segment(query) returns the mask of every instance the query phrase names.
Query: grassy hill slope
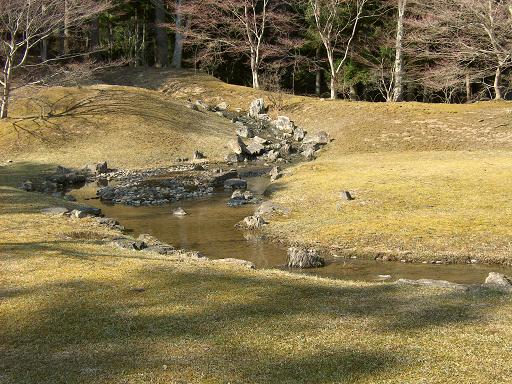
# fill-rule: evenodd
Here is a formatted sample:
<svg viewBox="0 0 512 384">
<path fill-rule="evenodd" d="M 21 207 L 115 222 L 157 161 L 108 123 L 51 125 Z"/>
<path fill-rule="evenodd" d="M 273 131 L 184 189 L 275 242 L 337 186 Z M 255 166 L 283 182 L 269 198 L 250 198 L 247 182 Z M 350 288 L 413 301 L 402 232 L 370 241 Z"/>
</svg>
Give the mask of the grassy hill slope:
<svg viewBox="0 0 512 384">
<path fill-rule="evenodd" d="M 115 167 L 143 167 L 168 165 L 180 157 L 191 157 L 193 150 L 200 150 L 213 160 L 221 160 L 226 151 L 224 145 L 233 134 L 233 126 L 226 120 L 214 115 L 189 109 L 182 103 L 158 92 L 130 87 L 97 85 L 79 88 L 51 88 L 38 91 L 14 104 L 10 119 L 0 122 L 0 161 L 10 159 L 40 163 L 54 163 L 72 166 L 81 166 L 91 162 L 106 160 Z"/>
</svg>

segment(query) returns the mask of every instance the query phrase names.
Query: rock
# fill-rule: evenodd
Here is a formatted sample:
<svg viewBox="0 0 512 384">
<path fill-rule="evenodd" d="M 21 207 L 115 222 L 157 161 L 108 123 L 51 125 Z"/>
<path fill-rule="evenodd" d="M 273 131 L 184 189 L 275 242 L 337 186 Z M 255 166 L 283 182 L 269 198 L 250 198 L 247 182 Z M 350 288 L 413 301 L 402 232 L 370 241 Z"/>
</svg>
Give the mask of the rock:
<svg viewBox="0 0 512 384">
<path fill-rule="evenodd" d="M 466 290 L 467 286 L 443 280 L 422 279 L 416 280 L 404 279 L 400 279 L 396 281 L 396 285 L 406 285 L 421 286 L 425 286 L 441 288 L 455 289 L 462 290 Z"/>
<path fill-rule="evenodd" d="M 243 198 L 246 200 L 252 200 L 254 198 L 254 194 L 250 191 L 245 191 L 243 194 Z"/>
<path fill-rule="evenodd" d="M 140 251 L 148 247 L 147 246 L 143 241 L 140 241 L 132 239 L 123 238 L 121 239 L 117 239 L 113 241 L 113 245 L 114 245 L 120 248 L 125 249 Z"/>
<path fill-rule="evenodd" d="M 260 99 L 256 99 L 250 104 L 248 116 L 257 119 L 263 114 L 266 112 L 264 101 L 262 98 L 258 98 Z"/>
<path fill-rule="evenodd" d="M 236 227 L 239 228 L 251 230 L 259 229 L 260 228 L 267 224 L 269 224 L 260 216 L 255 216 L 250 216 L 243 219 L 243 220 L 236 224 Z"/>
<path fill-rule="evenodd" d="M 229 179 L 224 182 L 224 188 L 227 189 L 246 189 L 247 187 L 247 181 L 242 179 Z"/>
<path fill-rule="evenodd" d="M 196 150 L 197 151 L 194 151 L 192 158 L 194 160 L 199 160 L 204 159 L 206 158 L 203 153 Z"/>
<path fill-rule="evenodd" d="M 307 145 L 314 146 L 316 150 L 320 147 L 329 143 L 329 136 L 325 131 L 321 131 L 315 134 L 308 134 L 304 137 L 303 141 L 303 145 Z"/>
<path fill-rule="evenodd" d="M 274 162 L 280 157 L 280 153 L 279 152 L 275 150 L 270 150 L 266 155 L 267 160 L 270 162 Z"/>
<path fill-rule="evenodd" d="M 99 217 L 98 219 L 97 217 L 97 221 L 100 225 L 104 225 L 108 227 L 113 228 L 117 226 L 119 226 L 119 222 L 117 220 L 110 218 L 103 217 Z"/>
<path fill-rule="evenodd" d="M 492 288 L 494 288 L 506 290 L 511 290 L 512 292 L 512 279 L 509 278 L 503 274 L 494 272 L 491 272 L 487 277 L 483 285 Z"/>
<path fill-rule="evenodd" d="M 295 125 L 288 117 L 284 116 L 278 116 L 277 120 L 273 122 L 274 126 L 280 131 L 284 133 L 292 134 L 294 133 Z"/>
<path fill-rule="evenodd" d="M 220 187 L 224 185 L 225 181 L 229 180 L 230 179 L 236 179 L 240 176 L 236 170 L 231 170 L 229 171 L 222 171 L 218 174 L 213 177 L 212 184 L 216 187 Z"/>
<path fill-rule="evenodd" d="M 252 138 L 251 142 L 256 143 L 263 145 L 267 144 L 268 142 L 268 140 L 264 138 L 257 136 L 256 136 Z"/>
<path fill-rule="evenodd" d="M 350 201 L 354 200 L 354 198 L 349 191 L 344 191 L 340 192 L 340 198 L 344 200 Z"/>
<path fill-rule="evenodd" d="M 62 216 L 67 214 L 68 212 L 69 214 L 69 209 L 64 207 L 49 207 L 51 208 L 46 208 L 41 210 L 41 213 L 52 216 Z"/>
<path fill-rule="evenodd" d="M 254 263 L 244 260 L 232 258 L 224 258 L 226 259 L 222 259 L 212 260 L 212 262 L 217 263 L 223 263 L 237 266 L 249 269 L 256 269 L 256 267 Z"/>
<path fill-rule="evenodd" d="M 231 196 L 231 199 L 244 200 L 245 200 L 244 196 L 242 192 L 242 191 L 237 189 L 237 190 L 234 191 Z"/>
<path fill-rule="evenodd" d="M 252 142 L 247 146 L 246 151 L 250 156 L 257 156 L 261 154 L 265 149 L 266 148 L 262 145 L 256 142 Z"/>
<path fill-rule="evenodd" d="M 271 182 L 273 182 L 281 178 L 283 175 L 280 170 L 279 167 L 275 166 L 277 167 L 273 167 L 269 174 Z"/>
<path fill-rule="evenodd" d="M 241 154 L 247 153 L 247 148 L 240 136 L 237 136 L 237 138 L 232 140 L 228 143 L 228 148 L 234 153 L 238 155 L 243 155 Z"/>
<path fill-rule="evenodd" d="M 90 216 L 89 214 L 83 211 L 77 209 L 73 209 L 75 210 L 72 210 L 70 216 L 76 218 L 80 219 L 85 218 Z"/>
<path fill-rule="evenodd" d="M 316 152 L 314 148 L 312 147 L 308 147 L 310 148 L 306 148 L 301 154 L 304 158 L 307 161 L 311 161 L 315 159 L 316 158 L 315 154 Z"/>
<path fill-rule="evenodd" d="M 279 153 L 281 157 L 286 157 L 290 155 L 291 153 L 291 145 L 286 143 L 287 144 L 283 144 L 279 150 Z"/>
<path fill-rule="evenodd" d="M 270 201 L 265 201 L 257 208 L 255 212 L 255 216 L 260 216 L 271 215 L 275 213 L 286 215 L 290 213 L 290 210 L 284 207 L 274 203 Z"/>
<path fill-rule="evenodd" d="M 235 163 L 242 162 L 244 159 L 244 157 L 235 153 L 230 153 L 225 156 L 225 161 L 228 163 Z"/>
<path fill-rule="evenodd" d="M 196 100 L 194 104 L 197 108 L 197 110 L 202 110 L 206 111 L 210 110 L 210 106 L 202 100 Z"/>
<path fill-rule="evenodd" d="M 80 206 L 76 209 L 84 213 L 91 216 L 100 216 L 102 212 L 101 209 L 93 207 L 85 206 Z"/>
<path fill-rule="evenodd" d="M 174 210 L 173 211 L 173 215 L 178 216 L 186 216 L 188 214 L 183 208 L 179 207 Z"/>
<path fill-rule="evenodd" d="M 298 142 L 303 140 L 305 136 L 305 131 L 301 128 L 298 127 L 294 129 L 293 135 L 293 139 Z"/>
<path fill-rule="evenodd" d="M 20 189 L 21 189 L 28 192 L 34 191 L 34 186 L 32 182 L 33 181 L 28 180 L 26 181 L 20 185 Z"/>
<path fill-rule="evenodd" d="M 324 267 L 325 263 L 324 259 L 320 257 L 317 250 L 313 249 L 309 249 L 297 247 L 290 247 L 288 250 L 287 266 L 293 268 L 299 268 L 303 269 L 308 268 L 313 268 Z"/>
<path fill-rule="evenodd" d="M 99 163 L 95 165 L 95 170 L 97 174 L 101 174 L 108 173 L 108 171 L 109 171 L 107 162 L 105 161 L 106 162 Z"/>
<path fill-rule="evenodd" d="M 226 111 L 230 105 L 225 102 L 222 102 L 218 104 L 215 109 L 218 111 Z"/>
<path fill-rule="evenodd" d="M 13 160 L 12 159 L 9 159 L 5 162 L 9 164 L 13 163 Z"/>
<path fill-rule="evenodd" d="M 249 138 L 253 137 L 253 132 L 251 128 L 244 125 L 242 125 L 237 127 L 236 132 L 237 135 L 243 138 Z"/>
</svg>

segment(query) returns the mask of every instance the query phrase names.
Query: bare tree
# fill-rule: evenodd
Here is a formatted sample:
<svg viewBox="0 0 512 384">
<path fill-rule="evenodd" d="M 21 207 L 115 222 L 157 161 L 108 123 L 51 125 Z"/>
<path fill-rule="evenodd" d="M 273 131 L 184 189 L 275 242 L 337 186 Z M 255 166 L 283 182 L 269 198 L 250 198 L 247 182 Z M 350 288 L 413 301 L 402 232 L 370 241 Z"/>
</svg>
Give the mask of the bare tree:
<svg viewBox="0 0 512 384">
<path fill-rule="evenodd" d="M 174 8 L 175 22 L 175 38 L 173 54 L 172 62 L 171 66 L 178 69 L 182 67 L 184 40 L 187 32 L 187 28 L 188 24 L 186 15 L 183 15 L 182 6 L 184 1 L 180 0 L 175 0 Z"/>
<path fill-rule="evenodd" d="M 392 101 L 396 102 L 402 100 L 403 86 L 403 50 L 404 28 L 404 21 L 406 8 L 407 4 L 407 0 L 397 0 L 397 25 L 396 34 L 395 55 L 395 59 L 393 81 L 393 92 Z"/>
<path fill-rule="evenodd" d="M 331 79 L 330 87 L 331 93 L 331 99 L 337 99 L 337 94 L 336 85 L 344 64 L 348 58 L 350 49 L 356 35 L 359 23 L 363 15 L 363 11 L 368 0 L 308 0 L 311 8 L 317 29 L 327 53 L 327 57 L 330 69 Z"/>
<path fill-rule="evenodd" d="M 167 66 L 168 62 L 168 38 L 167 31 L 165 27 L 166 19 L 166 11 L 165 4 L 164 0 L 153 0 L 155 7 L 155 16 L 156 44 L 156 67 L 160 68 Z"/>
<path fill-rule="evenodd" d="M 410 23 L 415 30 L 414 39 L 417 53 L 428 52 L 431 60 L 436 60 L 444 66 L 449 66 L 455 70 L 462 71 L 462 78 L 469 72 L 477 71 L 476 77 L 483 72 L 493 77 L 494 98 L 499 99 L 503 98 L 502 88 L 502 77 L 505 71 L 512 67 L 512 4 L 512 0 L 433 0 L 426 2 L 416 1 L 418 10 L 416 15 Z"/>
<path fill-rule="evenodd" d="M 182 15 L 188 14 L 192 23 L 187 29 L 187 35 L 188 43 L 196 45 L 199 59 L 209 60 L 220 55 L 245 56 L 250 64 L 252 80 L 252 86 L 257 89 L 260 87 L 259 75 L 264 61 L 271 57 L 279 59 L 285 55 L 286 45 L 286 40 L 280 38 L 286 33 L 292 19 L 282 8 L 282 3 L 270 0 L 191 0 L 182 6 Z"/>
<path fill-rule="evenodd" d="M 29 60 L 31 51 L 34 47 L 38 46 L 57 29 L 61 28 L 67 19 L 67 27 L 76 26 L 82 23 L 88 18 L 104 10 L 107 6 L 107 2 L 97 2 L 93 0 L 51 0 L 0 0 L 0 37 L 0 62 L 2 66 L 0 81 L 2 89 L 0 119 L 8 116 L 9 101 L 14 88 L 25 85 L 25 83 L 13 85 L 13 80 L 19 71 L 28 70 L 33 73 L 36 66 L 48 65 L 70 55 L 47 59 L 42 63 L 34 63 Z M 32 79 L 31 83 L 38 83 L 37 79 Z"/>
</svg>

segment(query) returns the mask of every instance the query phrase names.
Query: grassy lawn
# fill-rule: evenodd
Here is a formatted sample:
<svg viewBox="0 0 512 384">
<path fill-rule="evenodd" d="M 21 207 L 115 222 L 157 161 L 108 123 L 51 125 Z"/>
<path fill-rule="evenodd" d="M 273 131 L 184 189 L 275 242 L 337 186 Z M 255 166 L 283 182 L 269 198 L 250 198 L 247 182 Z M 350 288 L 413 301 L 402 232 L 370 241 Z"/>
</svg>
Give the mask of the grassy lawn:
<svg viewBox="0 0 512 384">
<path fill-rule="evenodd" d="M 273 271 L 249 271 L 205 263 L 166 259 L 112 248 L 100 240 L 114 235 L 90 219 L 82 220 L 79 227 L 70 219 L 40 215 L 39 208 L 56 203 L 41 196 L 1 187 L 0 195 L 0 383 L 7 383 L 240 383 L 374 383 L 378 382 L 473 383 L 506 382 L 512 373 L 512 329 L 512 299 L 497 292 L 470 292 L 404 287 L 394 285 L 340 282 Z"/>
<path fill-rule="evenodd" d="M 209 78 L 179 74 L 168 81 L 157 72 L 116 80 L 119 85 L 45 90 L 31 101 L 17 102 L 12 119 L 0 124 L 0 162 L 12 157 L 16 163 L 0 167 L 0 383 L 425 383 L 505 383 L 512 377 L 512 296 L 493 291 L 464 291 L 370 283 L 336 281 L 278 271 L 251 271 L 221 264 L 117 249 L 107 244 L 117 233 L 98 225 L 95 220 L 45 216 L 39 211 L 44 207 L 65 205 L 62 200 L 14 189 L 21 182 L 58 165 L 76 166 L 107 159 L 114 166 L 134 168 L 170 164 L 177 156 L 189 156 L 194 149 L 204 150 L 213 160 L 221 157 L 233 127 L 224 120 L 189 110 L 170 96 L 212 98 L 243 107 L 258 93 L 248 89 L 228 86 Z M 441 257 L 461 261 L 474 256 L 482 261 L 509 262 L 510 255 L 511 125 L 510 103 L 485 103 L 471 106 L 375 105 L 289 97 L 284 111 L 309 130 L 328 130 L 334 140 L 315 162 L 294 166 L 290 175 L 274 184 L 273 199 L 294 209 L 290 217 L 273 220 L 268 233 L 294 241 L 337 247 L 332 251 L 372 255 L 383 253 L 420 260 Z M 339 204 L 338 192 L 350 190 L 357 200 Z M 43 107 L 55 110 L 51 116 L 38 116 Z M 126 85 L 141 86 L 152 90 L 131 88 Z"/>
</svg>

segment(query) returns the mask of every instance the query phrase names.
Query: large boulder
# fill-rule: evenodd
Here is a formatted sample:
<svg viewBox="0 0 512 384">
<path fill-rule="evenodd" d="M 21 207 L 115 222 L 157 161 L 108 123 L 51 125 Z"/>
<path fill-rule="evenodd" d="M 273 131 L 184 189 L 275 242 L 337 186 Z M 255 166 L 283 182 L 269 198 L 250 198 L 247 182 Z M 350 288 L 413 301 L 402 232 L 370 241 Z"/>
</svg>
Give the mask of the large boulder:
<svg viewBox="0 0 512 384">
<path fill-rule="evenodd" d="M 293 134 L 295 129 L 295 125 L 288 117 L 284 116 L 278 116 L 277 120 L 273 121 L 274 126 L 280 131 L 284 133 L 291 134 Z"/>
<path fill-rule="evenodd" d="M 262 98 L 256 99 L 250 104 L 248 116 L 257 119 L 261 117 L 259 116 L 265 114 L 266 110 L 264 102 L 265 101 Z"/>
<path fill-rule="evenodd" d="M 324 259 L 320 256 L 317 250 L 298 247 L 290 247 L 288 250 L 287 266 L 293 268 L 299 268 L 303 269 L 308 268 L 313 268 L 324 267 L 325 263 Z"/>
<path fill-rule="evenodd" d="M 245 144 L 240 136 L 236 136 L 238 137 L 232 140 L 228 143 L 228 148 L 234 153 L 238 155 L 241 155 L 247 153 L 247 148 Z"/>
</svg>

